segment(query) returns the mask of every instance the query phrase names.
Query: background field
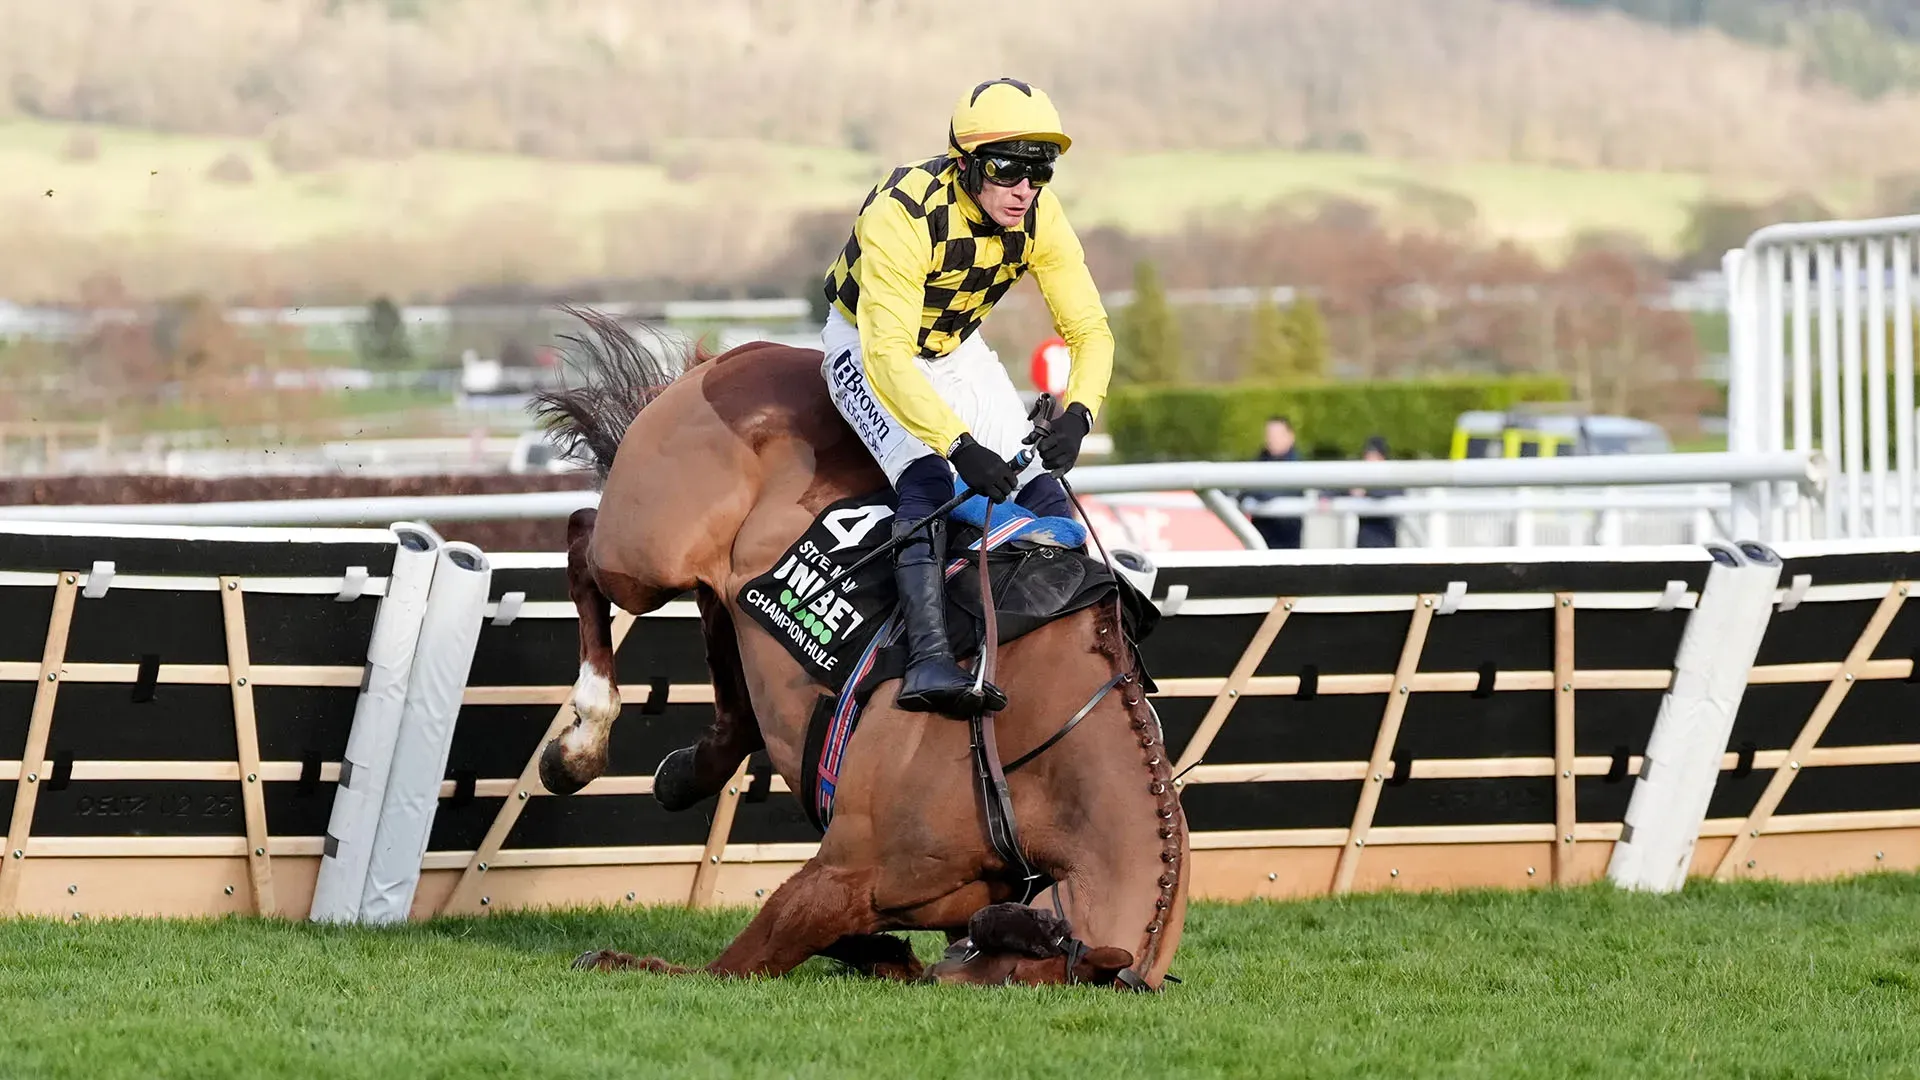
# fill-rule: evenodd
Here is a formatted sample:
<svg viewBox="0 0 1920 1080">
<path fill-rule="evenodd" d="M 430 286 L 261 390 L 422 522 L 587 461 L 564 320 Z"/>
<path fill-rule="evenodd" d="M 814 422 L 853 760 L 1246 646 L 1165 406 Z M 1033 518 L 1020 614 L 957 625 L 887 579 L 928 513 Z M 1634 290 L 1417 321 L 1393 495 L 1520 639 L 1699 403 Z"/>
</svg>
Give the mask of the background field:
<svg viewBox="0 0 1920 1080">
<path fill-rule="evenodd" d="M 496 916 L 366 932 L 244 920 L 218 922 L 0 923 L 0 1060 L 8 1077 L 214 1077 L 299 1074 L 352 1077 L 715 1075 L 1446 1076 L 1910 1076 L 1920 1072 L 1920 1050 L 1909 1036 L 1920 998 L 1920 876 L 1886 874 L 1822 885 L 1699 884 L 1668 898 L 1622 894 L 1603 886 L 1557 891 L 1372 896 L 1285 904 L 1197 905 L 1175 970 L 1185 981 L 1154 1000 L 1086 990 L 938 989 L 865 982 L 816 959 L 790 980 L 745 983 L 572 972 L 566 964 L 579 950 L 610 945 L 702 963 L 744 923 L 745 912 L 664 909 Z"/>
</svg>

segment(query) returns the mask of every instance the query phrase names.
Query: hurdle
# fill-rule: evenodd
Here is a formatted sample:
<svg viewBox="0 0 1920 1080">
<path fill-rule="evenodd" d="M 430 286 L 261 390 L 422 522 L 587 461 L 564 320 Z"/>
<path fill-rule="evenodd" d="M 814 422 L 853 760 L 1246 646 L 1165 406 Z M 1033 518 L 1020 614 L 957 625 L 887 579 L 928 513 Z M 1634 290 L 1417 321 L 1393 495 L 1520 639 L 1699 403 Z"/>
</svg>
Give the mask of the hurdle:
<svg viewBox="0 0 1920 1080">
<path fill-rule="evenodd" d="M 608 773 L 566 799 L 541 789 L 533 757 L 570 716 L 578 636 L 561 554 L 464 552 L 461 568 L 429 529 L 264 529 L 8 522 L 0 533 L 0 804 L 10 809 L 0 873 L 0 912 L 58 917 L 242 913 L 360 922 L 590 904 L 754 905 L 811 856 L 820 838 L 759 753 L 716 798 L 671 815 L 651 799 L 653 765 L 704 731 L 713 699 L 694 604 L 684 597 L 639 618 L 616 613 L 616 673 L 627 708 L 613 735 Z M 1142 648 L 1192 833 L 1194 895 L 1226 899 L 1470 887 L 1532 888 L 1600 881 L 1659 891 L 1696 877 L 1801 879 L 1920 865 L 1919 617 L 1908 599 L 1920 565 L 1920 539 L 1871 538 L 1629 548 L 1169 553 L 1140 575 L 1164 619 Z"/>
</svg>

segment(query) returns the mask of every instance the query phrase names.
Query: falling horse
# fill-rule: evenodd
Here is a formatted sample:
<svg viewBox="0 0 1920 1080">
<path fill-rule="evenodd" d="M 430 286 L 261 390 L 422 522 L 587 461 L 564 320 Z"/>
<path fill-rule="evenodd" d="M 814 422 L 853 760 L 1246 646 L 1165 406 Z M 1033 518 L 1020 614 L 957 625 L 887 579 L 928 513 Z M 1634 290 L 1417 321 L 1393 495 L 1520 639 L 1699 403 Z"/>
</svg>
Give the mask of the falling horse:
<svg viewBox="0 0 1920 1080">
<path fill-rule="evenodd" d="M 1157 720 L 1144 696 L 1144 676 L 1114 601 L 1089 605 L 997 646 L 992 676 L 1010 700 L 989 729 L 1009 760 L 1055 740 L 1003 780 L 1018 824 L 1019 858 L 1052 884 L 1053 910 L 1026 906 L 1021 873 L 990 838 L 969 723 L 893 707 L 896 681 L 877 686 L 840 757 L 833 812 L 816 855 L 772 894 L 742 933 L 705 971 L 721 975 L 781 975 L 817 953 L 879 977 L 991 984 L 1088 982 L 1158 990 L 1178 946 L 1186 907 L 1187 832 Z M 774 634 L 744 616 L 737 598 L 743 584 L 768 571 L 831 503 L 886 487 L 884 478 L 831 403 L 821 375 L 821 352 L 756 341 L 716 356 L 698 351 L 681 374 L 607 316 L 575 310 L 592 334 L 568 339 L 586 352 L 584 383 L 543 394 L 537 409 L 602 475 L 600 507 L 574 513 L 568 526 L 568 583 L 579 614 L 582 664 L 571 698 L 577 719 L 542 751 L 541 780 L 554 794 L 570 794 L 605 772 L 611 727 L 620 714 L 609 604 L 641 616 L 688 592 L 695 593 L 714 691 L 715 720 L 697 745 L 664 761 L 655 794 L 675 809 L 720 792 L 748 755 L 762 749 L 791 792 L 805 792 L 808 731 L 822 691 Z M 888 930 L 943 930 L 953 944 L 944 960 L 924 971 L 906 941 Z M 608 951 L 583 954 L 578 966 L 686 972 L 660 959 Z"/>
</svg>

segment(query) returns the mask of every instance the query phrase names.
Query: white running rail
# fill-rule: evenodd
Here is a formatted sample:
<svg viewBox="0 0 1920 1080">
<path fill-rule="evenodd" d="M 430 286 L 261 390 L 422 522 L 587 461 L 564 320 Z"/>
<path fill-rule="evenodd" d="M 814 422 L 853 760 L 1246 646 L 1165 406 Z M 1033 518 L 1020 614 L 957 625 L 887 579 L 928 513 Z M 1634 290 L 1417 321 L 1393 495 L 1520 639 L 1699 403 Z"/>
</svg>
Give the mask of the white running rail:
<svg viewBox="0 0 1920 1080">
<path fill-rule="evenodd" d="M 1736 493 L 1734 515 L 1737 534 L 1812 538 L 1920 535 L 1915 453 L 1914 324 L 1916 245 L 1920 243 L 1920 215 L 1867 220 L 1784 224 L 1762 229 L 1722 260 L 1730 293 L 1729 452 L 1818 451 L 1836 470 L 1824 507 L 1817 507 L 1784 486 L 1765 485 Z"/>
</svg>

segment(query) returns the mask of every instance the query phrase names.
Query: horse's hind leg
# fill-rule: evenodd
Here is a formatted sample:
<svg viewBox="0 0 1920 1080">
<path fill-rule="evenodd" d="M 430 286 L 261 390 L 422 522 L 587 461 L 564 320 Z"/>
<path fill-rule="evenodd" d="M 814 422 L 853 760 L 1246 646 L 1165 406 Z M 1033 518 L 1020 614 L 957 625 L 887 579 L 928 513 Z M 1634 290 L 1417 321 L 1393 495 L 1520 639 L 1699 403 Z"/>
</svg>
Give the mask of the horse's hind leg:
<svg viewBox="0 0 1920 1080">
<path fill-rule="evenodd" d="M 656 800 L 669 811 L 686 810 L 722 789 L 745 758 L 765 745 L 751 702 L 732 619 L 723 601 L 710 589 L 702 585 L 697 594 L 708 665 L 712 679 L 715 715 L 712 724 L 696 745 L 673 751 L 657 766 L 653 791 Z"/>
<path fill-rule="evenodd" d="M 544 749 L 539 763 L 542 784 L 555 795 L 572 794 L 605 771 L 611 726 L 620 714 L 621 705 L 615 673 L 610 601 L 595 582 L 588 551 L 598 511 L 589 508 L 577 511 L 568 519 L 568 591 L 578 611 L 581 665 L 571 698 L 576 716 L 573 725 Z"/>
<path fill-rule="evenodd" d="M 724 953 L 703 969 L 706 973 L 729 976 L 782 976 L 815 954 L 825 953 L 850 937 L 865 939 L 880 928 L 871 900 L 873 872 L 822 864 L 817 857 L 778 888 Z M 640 958 L 624 953 L 601 951 L 583 954 L 573 963 L 576 968 L 634 969 L 681 973 L 689 970 L 653 957 Z M 855 942 L 864 951 L 870 951 L 872 942 Z"/>
</svg>

